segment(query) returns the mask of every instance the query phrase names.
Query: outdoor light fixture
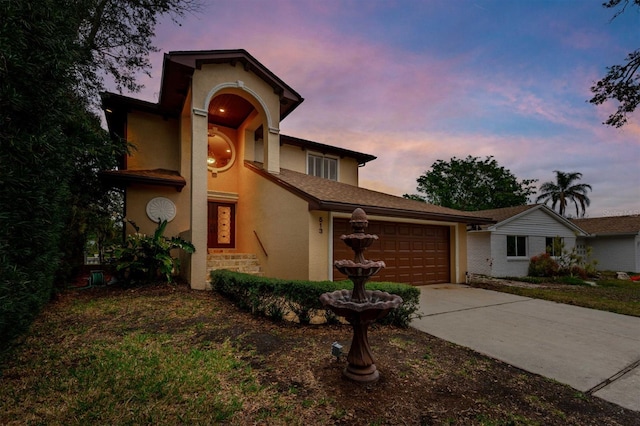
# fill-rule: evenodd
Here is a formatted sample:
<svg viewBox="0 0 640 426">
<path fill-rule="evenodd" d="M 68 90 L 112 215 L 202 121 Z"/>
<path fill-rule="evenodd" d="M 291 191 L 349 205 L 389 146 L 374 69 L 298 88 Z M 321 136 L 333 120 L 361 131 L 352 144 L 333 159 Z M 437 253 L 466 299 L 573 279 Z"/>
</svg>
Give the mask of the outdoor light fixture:
<svg viewBox="0 0 640 426">
<path fill-rule="evenodd" d="M 332 356 L 335 356 L 338 361 L 341 355 L 342 357 L 342 348 L 344 347 L 337 342 L 333 342 L 331 348 L 331 352 Z"/>
</svg>

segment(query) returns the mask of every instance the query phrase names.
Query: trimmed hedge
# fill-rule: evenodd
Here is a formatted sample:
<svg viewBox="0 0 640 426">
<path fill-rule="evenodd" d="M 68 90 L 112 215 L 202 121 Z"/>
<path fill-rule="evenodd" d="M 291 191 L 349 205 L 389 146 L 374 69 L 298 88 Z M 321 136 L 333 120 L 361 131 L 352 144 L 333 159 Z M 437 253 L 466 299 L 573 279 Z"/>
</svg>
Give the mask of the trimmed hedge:
<svg viewBox="0 0 640 426">
<path fill-rule="evenodd" d="M 353 290 L 353 284 L 349 281 L 334 282 L 330 281 L 323 281 L 317 282 L 297 280 L 285 280 L 261 277 L 225 270 L 216 270 L 211 272 L 211 283 L 214 289 L 242 309 L 276 320 L 282 319 L 290 312 L 296 315 L 298 320 L 301 324 L 309 324 L 314 315 L 324 315 L 326 322 L 331 323 L 337 322 L 337 318 L 334 313 L 322 306 L 319 299 L 320 295 L 324 293 L 344 289 Z M 403 304 L 398 308 L 393 310 L 385 317 L 379 320 L 378 323 L 406 328 L 414 317 L 418 316 L 420 290 L 409 285 L 384 282 L 371 282 L 366 285 L 367 290 L 380 290 L 403 297 Z"/>
</svg>

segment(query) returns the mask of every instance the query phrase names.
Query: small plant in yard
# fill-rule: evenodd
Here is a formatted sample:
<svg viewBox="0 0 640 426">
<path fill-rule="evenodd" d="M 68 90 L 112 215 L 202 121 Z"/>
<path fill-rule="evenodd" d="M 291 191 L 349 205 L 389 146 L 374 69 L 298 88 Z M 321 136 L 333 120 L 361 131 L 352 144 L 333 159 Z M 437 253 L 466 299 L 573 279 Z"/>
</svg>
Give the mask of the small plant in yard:
<svg viewBox="0 0 640 426">
<path fill-rule="evenodd" d="M 593 260 L 589 262 L 587 260 L 591 251 L 590 247 L 587 248 L 587 252 L 585 256 L 579 254 L 575 247 L 570 251 L 565 249 L 562 239 L 554 239 L 554 247 L 548 247 L 547 252 L 531 257 L 527 274 L 532 277 L 560 277 L 580 278 L 579 283 L 591 276 L 595 276 L 597 260 Z M 567 283 L 573 284 L 579 282 L 575 280 L 568 280 Z M 551 253 L 557 253 L 557 256 L 552 256 Z"/>
<path fill-rule="evenodd" d="M 558 263 L 552 258 L 550 254 L 546 253 L 541 254 L 536 256 L 531 257 L 528 271 L 528 275 L 532 277 L 550 277 L 554 276 L 558 273 L 559 267 Z"/>
<path fill-rule="evenodd" d="M 195 248 L 193 244 L 179 237 L 166 238 L 164 232 L 168 221 L 160 221 L 157 228 L 152 236 L 148 236 L 139 232 L 139 228 L 133 221 L 126 221 L 135 229 L 136 233 L 128 235 L 124 245 L 114 250 L 115 267 L 121 278 L 128 282 L 149 282 L 161 279 L 171 282 L 173 274 L 179 271 L 180 263 L 178 258 L 172 257 L 171 250 L 180 249 L 187 253 L 195 253 Z"/>
</svg>

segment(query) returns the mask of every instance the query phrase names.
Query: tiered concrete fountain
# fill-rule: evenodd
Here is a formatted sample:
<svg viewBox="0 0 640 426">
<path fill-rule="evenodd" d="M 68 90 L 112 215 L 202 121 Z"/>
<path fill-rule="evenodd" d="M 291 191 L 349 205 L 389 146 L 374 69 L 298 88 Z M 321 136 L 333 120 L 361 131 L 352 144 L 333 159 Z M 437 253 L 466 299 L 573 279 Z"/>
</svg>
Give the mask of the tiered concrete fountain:
<svg viewBox="0 0 640 426">
<path fill-rule="evenodd" d="M 364 258 L 364 250 L 378 239 L 377 235 L 365 234 L 364 230 L 369 225 L 365 212 L 358 207 L 353 213 L 350 222 L 354 233 L 347 235 L 342 235 L 341 239 L 355 252 L 354 260 L 338 260 L 333 263 L 339 271 L 347 276 L 354 284 L 354 290 L 340 290 L 322 294 L 320 298 L 321 303 L 338 315 L 346 318 L 353 328 L 353 339 L 347 358 L 348 364 L 343 373 L 345 377 L 358 382 L 372 382 L 380 377 L 369 345 L 367 332 L 369 325 L 376 320 L 385 316 L 393 309 L 397 308 L 403 301 L 401 297 L 380 291 L 371 291 L 365 290 L 365 285 L 369 278 L 379 272 L 386 264 L 382 261 L 371 261 Z"/>
</svg>

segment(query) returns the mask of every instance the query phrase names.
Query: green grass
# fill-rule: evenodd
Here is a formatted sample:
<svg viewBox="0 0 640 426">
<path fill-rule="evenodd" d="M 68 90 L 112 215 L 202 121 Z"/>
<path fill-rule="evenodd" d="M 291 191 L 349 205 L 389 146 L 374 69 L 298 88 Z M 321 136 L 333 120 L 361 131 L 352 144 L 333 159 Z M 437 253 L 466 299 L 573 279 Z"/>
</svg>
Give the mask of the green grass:
<svg viewBox="0 0 640 426">
<path fill-rule="evenodd" d="M 605 279 L 596 282 L 597 286 L 579 285 L 554 286 L 534 288 L 513 287 L 500 285 L 490 287 L 493 289 L 513 294 L 563 303 L 622 314 L 640 317 L 640 283 L 636 282 L 613 279 Z"/>
<path fill-rule="evenodd" d="M 161 300 L 133 299 L 128 303 L 117 297 L 95 300 L 79 300 L 69 305 L 69 313 L 53 315 L 36 324 L 14 360 L 5 363 L 2 373 L 5 378 L 14 379 L 3 384 L 3 396 L 0 402 L 0 424 L 223 424 L 245 408 L 252 398 L 268 399 L 272 396 L 257 381 L 248 363 L 243 360 L 228 338 L 218 342 L 200 342 L 192 338 L 207 328 L 210 332 L 217 326 L 190 319 L 195 311 L 207 311 L 206 301 L 195 299 L 176 306 L 161 305 Z M 155 314 L 140 316 L 141 309 L 152 308 Z M 183 306 L 196 308 L 185 310 Z"/>
</svg>

